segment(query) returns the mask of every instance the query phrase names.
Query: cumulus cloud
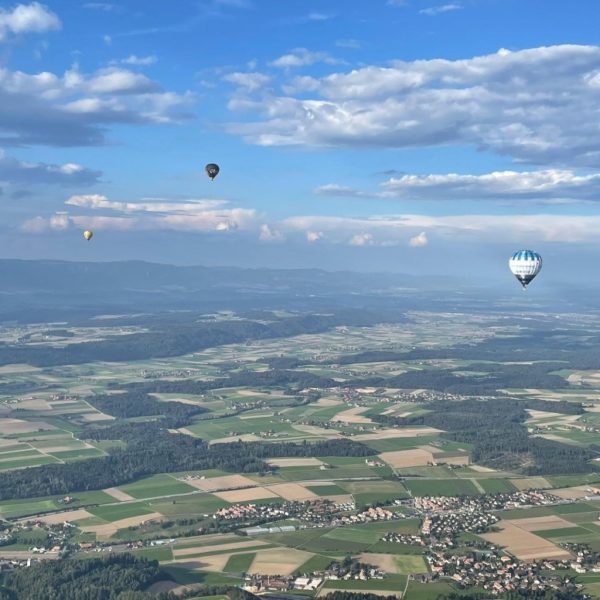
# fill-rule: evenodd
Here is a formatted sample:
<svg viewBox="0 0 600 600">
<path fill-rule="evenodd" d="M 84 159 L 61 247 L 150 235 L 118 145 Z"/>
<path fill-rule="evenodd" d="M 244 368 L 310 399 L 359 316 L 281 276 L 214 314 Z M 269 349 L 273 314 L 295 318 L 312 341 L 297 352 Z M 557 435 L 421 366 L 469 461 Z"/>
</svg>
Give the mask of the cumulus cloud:
<svg viewBox="0 0 600 600">
<path fill-rule="evenodd" d="M 8 156 L 0 149 L 0 181 L 12 184 L 56 184 L 65 186 L 76 185 L 89 185 L 97 182 L 101 172 L 85 168 L 75 163 L 68 163 L 61 165 L 57 165 L 41 163 L 24 162 Z"/>
<path fill-rule="evenodd" d="M 364 246 L 373 244 L 373 235 L 370 233 L 362 233 L 354 235 L 350 240 L 348 244 L 355 246 Z"/>
<path fill-rule="evenodd" d="M 143 75 L 123 68 L 112 67 L 99 70 L 89 75 L 81 72 L 76 64 L 61 75 L 49 72 L 29 73 L 0 68 L 0 145 L 45 144 L 59 146 L 74 146 L 95 145 L 103 143 L 107 125 L 117 123 L 126 124 L 177 123 L 191 118 L 188 109 L 195 97 L 189 92 L 182 94 L 162 90 L 159 84 Z"/>
<path fill-rule="evenodd" d="M 245 89 L 249 92 L 254 92 L 264 87 L 271 79 L 269 76 L 258 72 L 235 72 L 224 75 L 223 79 L 228 82 Z"/>
<path fill-rule="evenodd" d="M 439 14 L 454 11 L 460 10 L 464 7 L 462 5 L 455 3 L 449 3 L 447 4 L 441 5 L 427 8 L 420 10 L 419 13 L 429 16 L 435 16 Z"/>
<path fill-rule="evenodd" d="M 60 30 L 62 25 L 60 19 L 47 7 L 37 2 L 27 4 L 19 4 L 11 10 L 4 9 L 0 8 L 0 42 L 6 39 L 10 34 L 41 33 L 54 30 Z"/>
<path fill-rule="evenodd" d="M 64 203 L 72 209 L 86 209 L 92 211 L 91 214 L 58 213 L 49 217 L 38 216 L 23 223 L 22 228 L 25 232 L 38 233 L 49 230 L 66 229 L 71 225 L 95 229 L 118 230 L 160 230 L 212 232 L 225 232 L 235 230 L 254 230 L 258 227 L 256 210 L 230 207 L 226 201 L 216 200 L 200 200 L 184 202 L 175 202 L 163 200 L 135 202 L 112 201 L 102 195 L 91 194 L 72 196 Z M 94 215 L 93 211 L 118 212 L 117 216 L 107 215 Z"/>
<path fill-rule="evenodd" d="M 323 239 L 324 237 L 323 233 L 319 231 L 307 231 L 306 234 L 306 238 L 308 242 L 313 243 Z"/>
<path fill-rule="evenodd" d="M 428 239 L 425 232 L 421 232 L 421 233 L 413 237 L 409 240 L 409 245 L 412 247 L 423 247 L 427 245 L 428 243 Z"/>
<path fill-rule="evenodd" d="M 261 224 L 259 234 L 259 240 L 267 242 L 280 242 L 285 240 L 285 236 L 279 231 L 268 224 Z"/>
<path fill-rule="evenodd" d="M 282 68 L 294 68 L 312 65 L 316 63 L 323 62 L 329 64 L 340 64 L 339 60 L 335 59 L 325 52 L 319 52 L 311 51 L 305 48 L 296 48 L 287 54 L 283 55 L 270 63 L 271 66 Z"/>
<path fill-rule="evenodd" d="M 260 117 L 253 122 L 231 123 L 228 129 L 251 143 L 262 145 L 303 145 L 307 146 L 397 148 L 444 145 L 471 145 L 511 157 L 517 161 L 568 166 L 600 166 L 600 125 L 596 113 L 600 80 L 600 46 L 559 45 L 515 51 L 501 50 L 497 53 L 460 60 L 433 59 L 429 60 L 397 61 L 386 67 L 370 66 L 304 81 L 304 93 L 312 93 L 310 98 L 295 98 L 292 89 L 286 89 L 287 95 L 267 98 L 251 107 Z M 315 62 L 310 51 L 288 54 L 277 60 L 277 66 L 292 67 Z"/>
</svg>

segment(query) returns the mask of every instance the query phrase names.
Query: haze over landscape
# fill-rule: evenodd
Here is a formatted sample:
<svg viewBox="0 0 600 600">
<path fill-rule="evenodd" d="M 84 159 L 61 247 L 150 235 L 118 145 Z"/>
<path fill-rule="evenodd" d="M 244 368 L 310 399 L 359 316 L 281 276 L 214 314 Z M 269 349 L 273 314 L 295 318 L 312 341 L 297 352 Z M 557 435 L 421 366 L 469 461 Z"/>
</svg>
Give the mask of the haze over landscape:
<svg viewBox="0 0 600 600">
<path fill-rule="evenodd" d="M 592 600 L 600 598 L 600 220 L 600 88 L 599 3 L 589 0 L 568 4 L 557 0 L 145 0 L 16 2 L 0 4 L 0 600 L 517 600 Z"/>
</svg>

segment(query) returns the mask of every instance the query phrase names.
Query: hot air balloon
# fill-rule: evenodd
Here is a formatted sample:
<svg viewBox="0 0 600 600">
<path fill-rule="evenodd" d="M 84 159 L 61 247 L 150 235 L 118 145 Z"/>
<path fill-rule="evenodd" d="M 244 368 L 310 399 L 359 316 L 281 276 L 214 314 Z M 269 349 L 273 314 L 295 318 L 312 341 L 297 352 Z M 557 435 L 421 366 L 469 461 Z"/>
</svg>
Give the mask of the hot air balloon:
<svg viewBox="0 0 600 600">
<path fill-rule="evenodd" d="M 93 236 L 93 232 L 90 230 L 85 230 L 83 234 L 83 237 L 88 241 L 90 241 Z"/>
<path fill-rule="evenodd" d="M 211 180 L 212 181 L 218 174 L 220 170 L 219 166 L 214 163 L 210 163 L 205 166 L 205 170 L 208 176 Z"/>
<path fill-rule="evenodd" d="M 521 250 L 516 252 L 515 252 L 509 260 L 509 268 L 525 289 L 530 282 L 535 278 L 542 268 L 542 257 L 537 253 L 531 250 Z"/>
</svg>

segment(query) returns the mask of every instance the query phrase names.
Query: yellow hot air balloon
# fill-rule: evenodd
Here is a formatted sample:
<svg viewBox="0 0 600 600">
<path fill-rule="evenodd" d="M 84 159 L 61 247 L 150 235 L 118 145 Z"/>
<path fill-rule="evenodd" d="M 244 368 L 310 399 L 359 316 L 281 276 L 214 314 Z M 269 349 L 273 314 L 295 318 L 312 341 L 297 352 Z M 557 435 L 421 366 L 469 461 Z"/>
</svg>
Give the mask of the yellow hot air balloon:
<svg viewBox="0 0 600 600">
<path fill-rule="evenodd" d="M 93 232 L 90 230 L 86 230 L 85 232 L 84 230 L 83 236 L 87 241 L 91 240 L 91 239 L 93 236 Z"/>
</svg>

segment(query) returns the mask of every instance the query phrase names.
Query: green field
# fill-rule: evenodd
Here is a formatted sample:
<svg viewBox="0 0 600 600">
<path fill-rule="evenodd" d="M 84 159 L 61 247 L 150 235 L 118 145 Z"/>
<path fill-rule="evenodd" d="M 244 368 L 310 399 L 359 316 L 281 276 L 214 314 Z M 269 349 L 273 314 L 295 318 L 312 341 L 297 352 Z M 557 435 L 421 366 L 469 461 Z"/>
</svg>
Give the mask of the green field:
<svg viewBox="0 0 600 600">
<path fill-rule="evenodd" d="M 166 474 L 161 474 L 140 480 L 134 483 L 120 486 L 119 489 L 137 499 L 141 499 L 188 493 L 198 492 L 197 489 Z"/>
<path fill-rule="evenodd" d="M 244 553 L 242 554 L 235 554 L 230 557 L 227 563 L 224 568 L 224 572 L 235 573 L 246 573 L 252 564 L 256 555 L 255 553 Z"/>
<path fill-rule="evenodd" d="M 468 480 L 453 479 L 449 480 L 430 480 L 408 479 L 404 483 L 414 496 L 449 496 L 472 495 L 476 495 L 480 493 L 472 482 Z"/>
<path fill-rule="evenodd" d="M 141 503 L 127 503 L 125 504 L 118 504 L 95 507 L 88 509 L 90 513 L 106 521 L 111 522 L 131 517 L 144 515 L 154 512 L 145 505 Z"/>
<path fill-rule="evenodd" d="M 490 478 L 488 479 L 477 479 L 477 483 L 484 489 L 486 493 L 494 494 L 499 493 L 512 493 L 517 489 L 511 484 L 509 480 L 505 479 L 498 479 Z"/>
</svg>

